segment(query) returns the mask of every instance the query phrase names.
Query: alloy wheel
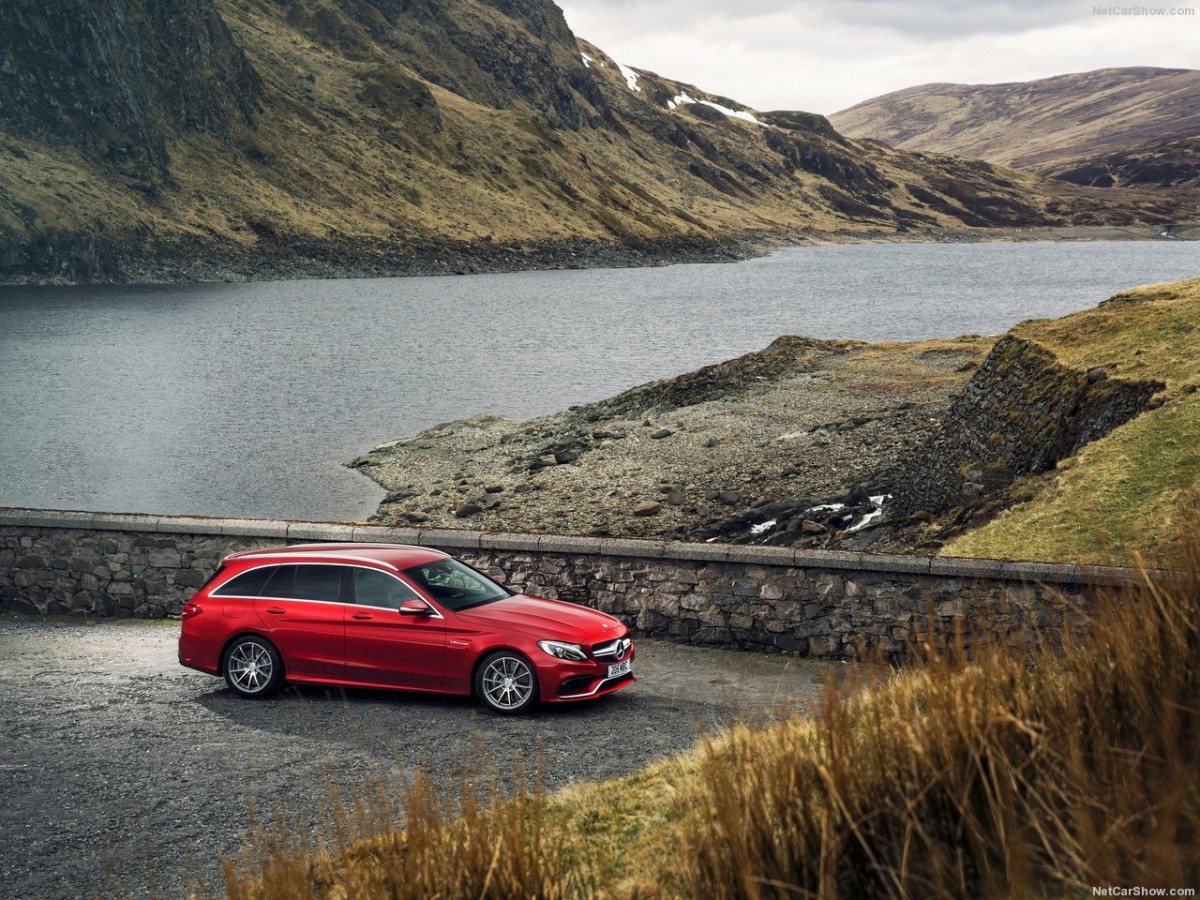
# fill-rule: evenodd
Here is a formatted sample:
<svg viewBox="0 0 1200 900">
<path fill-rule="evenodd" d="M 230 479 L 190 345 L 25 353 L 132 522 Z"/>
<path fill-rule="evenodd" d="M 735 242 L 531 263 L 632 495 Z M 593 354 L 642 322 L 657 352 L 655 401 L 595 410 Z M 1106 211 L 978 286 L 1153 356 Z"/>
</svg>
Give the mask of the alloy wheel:
<svg viewBox="0 0 1200 900">
<path fill-rule="evenodd" d="M 257 640 L 246 640 L 232 647 L 226 662 L 226 675 L 230 686 L 243 695 L 252 696 L 263 694 L 271 689 L 276 683 L 276 662 L 269 647 Z"/>
<path fill-rule="evenodd" d="M 530 666 L 522 659 L 514 655 L 504 654 L 485 662 L 480 679 L 482 697 L 492 708 L 502 712 L 515 712 L 530 704 L 534 697 L 536 680 Z"/>
</svg>

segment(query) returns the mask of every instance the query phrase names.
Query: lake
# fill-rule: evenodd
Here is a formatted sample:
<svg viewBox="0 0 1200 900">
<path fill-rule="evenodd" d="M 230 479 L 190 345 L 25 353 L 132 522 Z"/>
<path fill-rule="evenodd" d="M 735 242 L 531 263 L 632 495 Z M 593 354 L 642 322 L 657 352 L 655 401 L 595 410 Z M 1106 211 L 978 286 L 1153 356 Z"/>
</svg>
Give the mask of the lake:
<svg viewBox="0 0 1200 900">
<path fill-rule="evenodd" d="M 872 244 L 790 249 L 741 263 L 413 278 L 154 286 L 0 287 L 0 505 L 107 511 L 356 520 L 370 516 L 383 491 L 342 464 L 375 445 L 445 421 L 483 412 L 526 418 L 614 394 L 632 386 L 760 349 L 783 333 L 874 341 L 1000 333 L 1025 318 L 1058 316 L 1096 304 L 1123 287 L 1200 275 L 1200 256 L 1194 243 L 1154 242 L 942 244 Z"/>
</svg>

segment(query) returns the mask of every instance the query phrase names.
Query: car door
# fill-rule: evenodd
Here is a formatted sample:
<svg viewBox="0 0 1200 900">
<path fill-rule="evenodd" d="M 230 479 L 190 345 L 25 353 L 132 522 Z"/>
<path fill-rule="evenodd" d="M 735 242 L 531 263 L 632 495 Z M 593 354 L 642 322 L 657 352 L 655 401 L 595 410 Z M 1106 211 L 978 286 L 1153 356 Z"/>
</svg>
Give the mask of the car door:
<svg viewBox="0 0 1200 900">
<path fill-rule="evenodd" d="M 303 564 L 280 565 L 263 588 L 255 608 L 271 640 L 282 655 L 288 677 L 344 677 L 345 659 L 344 593 L 348 570 L 345 565 Z"/>
<path fill-rule="evenodd" d="M 446 627 L 441 614 L 406 583 L 389 573 L 363 566 L 351 567 L 348 600 L 345 611 L 346 657 L 346 678 L 367 683 L 390 686 L 435 689 L 444 687 Z M 419 601 L 428 612 L 423 615 L 408 615 L 400 613 L 400 606 L 406 601 Z"/>
</svg>

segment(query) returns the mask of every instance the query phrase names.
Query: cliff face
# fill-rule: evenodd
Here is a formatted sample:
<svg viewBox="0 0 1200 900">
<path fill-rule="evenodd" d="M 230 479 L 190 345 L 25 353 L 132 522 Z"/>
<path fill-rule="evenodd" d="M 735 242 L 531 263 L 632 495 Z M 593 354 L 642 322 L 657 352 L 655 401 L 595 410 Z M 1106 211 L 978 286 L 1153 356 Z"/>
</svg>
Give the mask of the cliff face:
<svg viewBox="0 0 1200 900">
<path fill-rule="evenodd" d="M 206 131 L 229 139 L 233 123 L 253 126 L 262 84 L 209 0 L 190 0 L 185 4 L 158 3 L 151 0 L 94 0 L 85 4 L 63 0 L 12 0 L 0 5 L 0 119 L 9 131 L 53 144 L 62 143 L 80 150 L 87 158 L 130 176 L 144 177 L 146 166 L 161 175 L 169 165 L 167 141 L 172 131 Z"/>
<path fill-rule="evenodd" d="M 913 457 L 898 480 L 895 516 L 922 511 L 938 515 L 958 507 L 971 507 L 1006 487 L 1021 476 L 1046 471 L 1087 444 L 1102 437 L 1147 409 L 1153 396 L 1166 386 L 1161 382 L 1110 378 L 1103 367 L 1081 372 L 1061 365 L 1049 351 L 1026 339 L 1009 334 L 1000 340 L 955 400 L 925 451 Z"/>
<path fill-rule="evenodd" d="M 515 103 L 539 112 L 555 127 L 577 128 L 586 121 L 595 121 L 596 107 L 604 103 L 577 50 L 574 36 L 558 8 L 545 0 L 498 0 L 492 4 L 462 0 L 453 3 L 417 0 L 299 0 L 286 6 L 286 19 L 314 41 L 352 55 L 370 57 L 378 47 L 387 50 L 422 79 L 472 101 L 497 109 L 510 109 Z"/>
</svg>

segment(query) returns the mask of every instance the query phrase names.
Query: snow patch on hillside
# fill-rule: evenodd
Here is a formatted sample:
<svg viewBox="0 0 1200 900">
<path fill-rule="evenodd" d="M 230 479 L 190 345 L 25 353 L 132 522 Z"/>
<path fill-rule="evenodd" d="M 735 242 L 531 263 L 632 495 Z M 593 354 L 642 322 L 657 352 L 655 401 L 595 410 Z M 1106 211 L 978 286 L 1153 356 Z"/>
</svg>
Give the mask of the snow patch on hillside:
<svg viewBox="0 0 1200 900">
<path fill-rule="evenodd" d="M 736 110 L 708 100 L 696 100 L 685 92 L 681 92 L 666 104 L 669 110 L 674 110 L 685 103 L 690 104 L 699 103 L 710 107 L 730 117 L 736 118 L 764 127 L 770 127 L 767 123 L 762 122 L 749 112 L 744 110 Z"/>
</svg>

